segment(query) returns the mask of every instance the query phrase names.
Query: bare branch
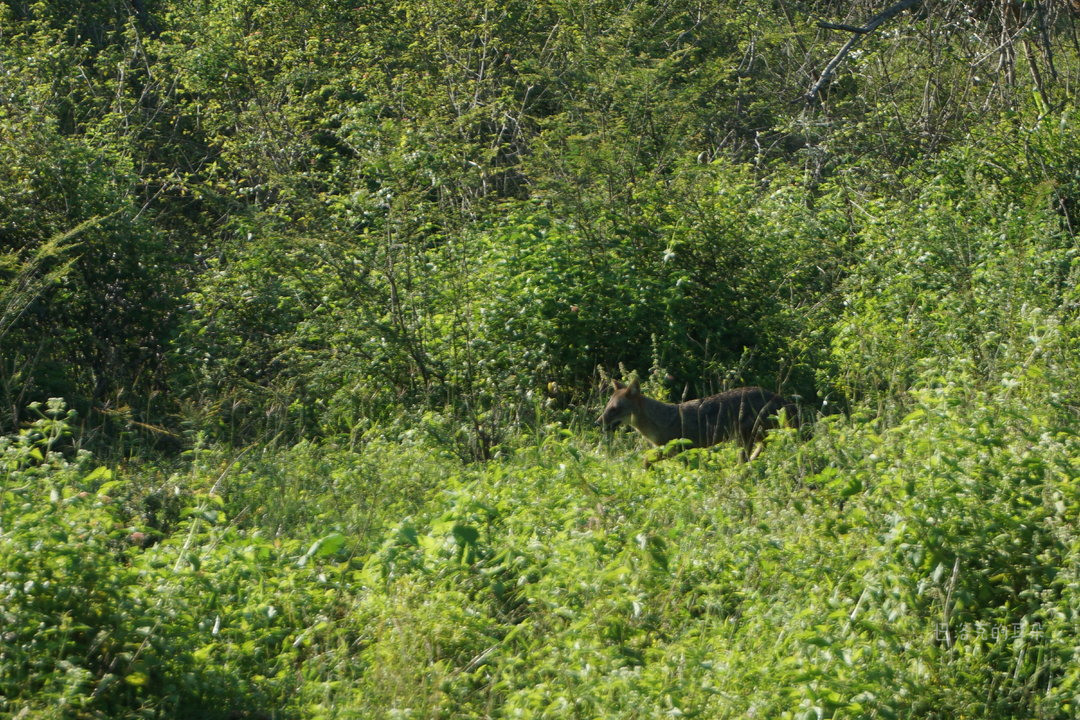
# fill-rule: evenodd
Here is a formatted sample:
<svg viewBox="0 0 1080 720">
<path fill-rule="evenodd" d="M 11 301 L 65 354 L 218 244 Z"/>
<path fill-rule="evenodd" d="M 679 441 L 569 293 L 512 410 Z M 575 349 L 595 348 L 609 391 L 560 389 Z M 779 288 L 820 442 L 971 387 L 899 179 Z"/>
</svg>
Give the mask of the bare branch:
<svg viewBox="0 0 1080 720">
<path fill-rule="evenodd" d="M 841 30 L 860 34 L 869 32 L 866 28 L 843 24 L 834 23 L 823 21 L 819 21 L 817 24 L 820 28 L 829 29 Z"/>
<path fill-rule="evenodd" d="M 837 68 L 851 50 L 867 35 L 872 32 L 883 23 L 892 18 L 904 10 L 918 3 L 921 0 L 900 0 L 869 20 L 865 25 L 860 28 L 823 23 L 819 23 L 820 26 L 846 30 L 852 32 L 852 36 L 826 66 L 818 80 L 805 96 L 804 101 L 809 104 L 816 100 L 820 92 L 831 80 Z"/>
</svg>

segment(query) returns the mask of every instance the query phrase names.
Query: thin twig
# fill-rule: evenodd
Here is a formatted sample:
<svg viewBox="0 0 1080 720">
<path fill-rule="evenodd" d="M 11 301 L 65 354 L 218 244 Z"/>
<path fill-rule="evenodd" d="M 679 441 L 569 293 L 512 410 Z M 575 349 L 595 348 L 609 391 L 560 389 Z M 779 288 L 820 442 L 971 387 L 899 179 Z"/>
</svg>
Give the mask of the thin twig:
<svg viewBox="0 0 1080 720">
<path fill-rule="evenodd" d="M 871 32 L 864 27 L 860 27 L 844 24 L 833 23 L 824 21 L 819 21 L 817 24 L 820 28 L 840 30 L 861 34 Z"/>
</svg>

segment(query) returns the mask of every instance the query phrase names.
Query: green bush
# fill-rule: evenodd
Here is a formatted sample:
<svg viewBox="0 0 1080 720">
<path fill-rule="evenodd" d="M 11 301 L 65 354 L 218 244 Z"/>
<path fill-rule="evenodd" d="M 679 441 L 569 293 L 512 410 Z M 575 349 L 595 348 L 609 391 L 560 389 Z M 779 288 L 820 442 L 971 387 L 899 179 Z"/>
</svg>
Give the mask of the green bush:
<svg viewBox="0 0 1080 720">
<path fill-rule="evenodd" d="M 1035 358 L 1050 352 L 1066 367 L 1075 367 L 1076 355 L 1060 332 L 1076 321 L 1066 312 L 1076 281 L 1076 255 L 1048 169 L 1039 171 L 1025 164 L 1026 156 L 1013 147 L 965 147 L 931 160 L 922 172 L 913 173 L 898 202 L 879 201 L 859 234 L 859 252 L 866 258 L 844 279 L 844 314 L 834 326 L 832 382 L 850 398 L 868 401 L 888 418 L 895 417 L 892 407 L 928 364 L 944 369 L 961 362 L 975 368 L 974 382 L 997 381 L 1028 368 Z M 1077 150 L 1071 130 L 1050 125 L 1031 130 L 1032 139 L 1074 156 Z M 1031 337 L 1041 338 L 1034 348 L 1027 341 Z"/>
</svg>

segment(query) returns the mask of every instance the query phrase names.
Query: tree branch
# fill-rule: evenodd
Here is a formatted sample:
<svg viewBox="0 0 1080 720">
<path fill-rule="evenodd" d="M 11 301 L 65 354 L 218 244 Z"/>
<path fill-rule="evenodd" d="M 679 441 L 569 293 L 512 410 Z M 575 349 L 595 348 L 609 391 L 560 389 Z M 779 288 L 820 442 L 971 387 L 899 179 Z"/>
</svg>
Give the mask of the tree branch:
<svg viewBox="0 0 1080 720">
<path fill-rule="evenodd" d="M 816 100 L 820 92 L 831 80 L 837 68 L 851 50 L 867 35 L 871 33 L 880 25 L 906 9 L 918 3 L 921 0 L 900 0 L 869 20 L 863 27 L 846 26 L 823 22 L 819 22 L 819 26 L 831 29 L 840 29 L 852 32 L 852 36 L 826 66 L 818 80 L 803 99 L 809 104 Z"/>
<path fill-rule="evenodd" d="M 819 21 L 817 24 L 820 28 L 829 29 L 841 30 L 856 33 L 865 33 L 869 32 L 866 28 L 843 24 L 827 22 L 828 21 Z"/>
</svg>

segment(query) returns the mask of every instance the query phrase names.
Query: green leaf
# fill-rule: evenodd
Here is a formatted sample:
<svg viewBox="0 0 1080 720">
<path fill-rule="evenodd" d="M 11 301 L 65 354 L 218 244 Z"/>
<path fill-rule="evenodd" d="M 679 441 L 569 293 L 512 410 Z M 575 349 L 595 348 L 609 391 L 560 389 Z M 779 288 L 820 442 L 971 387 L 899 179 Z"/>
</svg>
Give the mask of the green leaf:
<svg viewBox="0 0 1080 720">
<path fill-rule="evenodd" d="M 323 537 L 313 543 L 306 555 L 308 557 L 323 557 L 331 555 L 339 551 L 345 544 L 347 539 L 345 535 L 335 532 Z"/>
<path fill-rule="evenodd" d="M 131 673 L 125 677 L 125 682 L 136 687 L 140 687 L 147 684 L 149 678 L 147 674 L 140 671 Z"/>
<path fill-rule="evenodd" d="M 104 483 L 97 489 L 97 495 L 101 496 L 108 495 L 114 489 L 124 484 L 124 481 L 120 480 L 113 480 Z"/>
<path fill-rule="evenodd" d="M 99 466 L 83 478 L 84 482 L 91 482 L 100 479 L 108 481 L 114 476 L 112 470 L 104 466 Z"/>
</svg>

